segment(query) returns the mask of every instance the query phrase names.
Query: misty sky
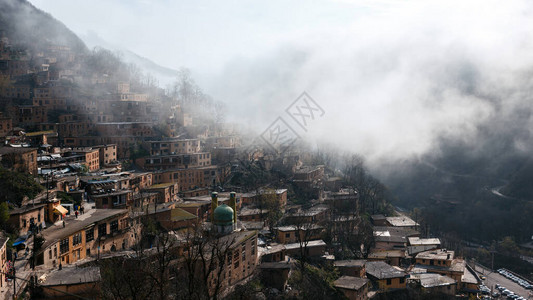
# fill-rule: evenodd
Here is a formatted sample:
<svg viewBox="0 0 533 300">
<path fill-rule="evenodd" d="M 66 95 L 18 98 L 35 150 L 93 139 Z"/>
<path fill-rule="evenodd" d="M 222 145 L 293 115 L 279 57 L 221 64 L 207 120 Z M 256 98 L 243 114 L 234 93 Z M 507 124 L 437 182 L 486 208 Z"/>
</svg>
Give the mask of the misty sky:
<svg viewBox="0 0 533 300">
<path fill-rule="evenodd" d="M 300 93 L 306 91 L 325 109 L 324 117 L 314 121 L 301 135 L 312 140 L 342 145 L 346 149 L 362 153 L 377 160 L 386 155 L 400 158 L 429 151 L 438 136 L 451 136 L 466 140 L 476 135 L 477 125 L 491 121 L 495 117 L 511 117 L 521 107 L 529 107 L 533 56 L 532 32 L 533 26 L 532 5 L 525 1 L 288 1 L 234 1 L 106 0 L 30 0 L 35 6 L 51 14 L 81 36 L 94 35 L 172 68 L 188 67 L 199 84 L 215 99 L 226 102 L 232 114 L 227 118 L 245 122 L 261 132 L 278 116 L 288 117 L 283 112 Z M 517 145 L 524 147 L 524 141 L 516 141 Z"/>
</svg>

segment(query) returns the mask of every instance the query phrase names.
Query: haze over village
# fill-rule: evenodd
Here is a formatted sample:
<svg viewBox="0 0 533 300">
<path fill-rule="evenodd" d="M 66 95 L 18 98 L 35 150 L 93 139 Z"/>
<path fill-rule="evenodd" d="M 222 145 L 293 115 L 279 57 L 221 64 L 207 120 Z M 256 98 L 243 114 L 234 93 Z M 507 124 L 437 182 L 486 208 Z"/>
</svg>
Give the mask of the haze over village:
<svg viewBox="0 0 533 300">
<path fill-rule="evenodd" d="M 85 1 L 0 0 L 0 261 L 0 299 L 520 299 L 533 299 L 533 184 L 531 97 L 533 7 L 527 1 L 468 1 L 324 1 L 301 3 L 294 1 L 251 2 Z"/>
</svg>

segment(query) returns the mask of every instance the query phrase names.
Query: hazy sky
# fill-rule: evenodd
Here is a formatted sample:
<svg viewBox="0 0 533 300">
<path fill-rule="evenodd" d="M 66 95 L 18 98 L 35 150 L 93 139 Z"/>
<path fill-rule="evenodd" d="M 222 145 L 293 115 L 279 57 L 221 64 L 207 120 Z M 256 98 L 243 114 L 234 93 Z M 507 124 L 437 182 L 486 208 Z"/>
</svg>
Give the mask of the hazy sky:
<svg viewBox="0 0 533 300">
<path fill-rule="evenodd" d="M 107 41 L 121 46 L 171 68 L 188 67 L 203 88 L 216 99 L 227 102 L 232 113 L 229 117 L 243 122 L 261 131 L 279 116 L 288 118 L 284 111 L 299 94 L 306 90 L 326 112 L 323 117 L 313 122 L 301 135 L 317 141 L 335 143 L 379 161 L 383 156 L 400 158 L 429 151 L 437 138 L 448 135 L 467 140 L 475 136 L 479 124 L 485 124 L 496 118 L 511 118 L 519 107 L 530 107 L 531 78 L 533 62 L 533 19 L 530 1 L 511 0 L 507 1 L 480 0 L 470 1 L 349 1 L 225 1 L 115 0 L 30 0 L 35 6 L 50 13 L 82 37 L 91 31 Z"/>
<path fill-rule="evenodd" d="M 333 30 L 347 26 L 362 15 L 374 13 L 384 1 L 377 1 L 371 7 L 364 1 L 345 1 L 251 1 L 242 0 L 222 1 L 124 0 L 94 0 L 90 1 L 78 0 L 29 0 L 37 7 L 51 14 L 81 36 L 93 32 L 108 42 L 120 45 L 159 63 L 176 69 L 182 66 L 201 72 L 218 71 L 228 60 L 243 58 L 256 58 L 261 54 L 279 47 L 281 43 L 295 42 L 308 37 L 313 33 Z"/>
</svg>

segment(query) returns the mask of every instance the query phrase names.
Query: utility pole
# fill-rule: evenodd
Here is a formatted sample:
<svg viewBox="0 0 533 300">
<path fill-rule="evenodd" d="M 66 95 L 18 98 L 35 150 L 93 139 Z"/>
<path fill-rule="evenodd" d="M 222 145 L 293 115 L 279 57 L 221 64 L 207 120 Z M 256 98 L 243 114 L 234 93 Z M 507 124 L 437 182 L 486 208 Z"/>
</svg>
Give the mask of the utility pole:
<svg viewBox="0 0 533 300">
<path fill-rule="evenodd" d="M 15 262 L 13 265 L 13 290 L 14 288 L 13 296 L 13 300 L 16 300 L 16 271 Z"/>
<path fill-rule="evenodd" d="M 49 172 L 46 177 L 47 178 L 46 185 L 47 196 L 46 197 L 47 203 L 49 199 L 49 174 L 50 176 Z"/>
</svg>

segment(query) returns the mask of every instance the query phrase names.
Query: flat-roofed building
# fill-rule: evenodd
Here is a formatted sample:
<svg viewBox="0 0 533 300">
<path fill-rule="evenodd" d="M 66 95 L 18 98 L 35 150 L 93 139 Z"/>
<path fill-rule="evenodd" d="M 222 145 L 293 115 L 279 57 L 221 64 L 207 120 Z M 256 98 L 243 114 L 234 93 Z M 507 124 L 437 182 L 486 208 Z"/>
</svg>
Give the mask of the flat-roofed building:
<svg viewBox="0 0 533 300">
<path fill-rule="evenodd" d="M 61 270 L 54 270 L 46 273 L 39 282 L 39 286 L 43 286 L 42 290 L 46 299 L 64 299 L 66 294 L 73 298 L 96 299 L 100 296 L 101 290 L 101 284 L 100 267 L 86 267 L 82 268 L 78 267 L 68 267 Z"/>
<path fill-rule="evenodd" d="M 258 192 L 254 192 L 244 193 L 241 195 L 242 205 L 249 205 L 260 206 L 264 196 L 269 197 L 274 195 L 279 202 L 281 207 L 285 207 L 287 202 L 287 189 L 266 189 Z"/>
<path fill-rule="evenodd" d="M 379 250 L 405 250 L 407 245 L 407 238 L 421 235 L 416 231 L 410 228 L 396 227 L 387 227 L 375 226 L 373 229 L 374 240 L 375 242 L 374 249 Z"/>
<path fill-rule="evenodd" d="M 197 152 L 199 153 L 183 154 L 172 154 L 153 156 L 146 157 L 140 158 L 136 160 L 136 164 L 143 169 L 147 171 L 151 171 L 173 169 L 185 169 L 195 167 L 202 167 L 211 165 L 211 154 L 207 152 Z"/>
<path fill-rule="evenodd" d="M 314 257 L 319 257 L 325 254 L 326 249 L 327 245 L 323 240 L 315 240 L 311 241 L 302 241 L 302 243 L 293 243 L 285 245 L 286 250 L 286 254 L 292 256 L 300 256 L 302 250 L 304 251 L 303 255 Z"/>
<path fill-rule="evenodd" d="M 0 289 L 4 287 L 5 284 L 7 284 L 6 274 L 5 274 L 7 270 L 8 272 L 7 260 L 7 243 L 9 239 L 4 233 L 0 231 L 0 284 Z"/>
<path fill-rule="evenodd" d="M 257 231 L 235 231 L 221 237 L 216 242 L 222 250 L 228 254 L 225 256 L 221 272 L 211 272 L 208 281 L 210 284 L 209 288 L 213 294 L 215 286 L 215 276 L 219 276 L 220 282 L 220 286 L 219 295 L 224 294 L 227 288 L 241 282 L 255 272 L 258 261 L 257 236 Z M 209 257 L 206 259 L 218 259 L 216 257 Z"/>
<path fill-rule="evenodd" d="M 285 245 L 281 244 L 272 244 L 268 246 L 267 245 L 261 257 L 261 258 L 263 262 L 276 262 L 285 261 L 286 255 L 286 250 Z"/>
<path fill-rule="evenodd" d="M 259 265 L 261 282 L 264 286 L 277 289 L 280 291 L 285 291 L 288 281 L 289 275 L 291 268 L 291 264 L 287 261 L 273 261 L 271 262 L 264 262 Z"/>
<path fill-rule="evenodd" d="M 180 191 L 186 191 L 209 187 L 220 180 L 218 167 L 213 165 L 211 166 L 197 167 L 185 169 L 181 169 L 158 171 L 154 171 L 153 180 L 155 184 L 159 183 L 178 182 Z"/>
<path fill-rule="evenodd" d="M 410 218 L 406 216 L 400 216 L 396 217 L 386 217 L 387 222 L 389 226 L 407 228 L 414 229 L 416 230 L 420 225 Z"/>
<path fill-rule="evenodd" d="M 179 230 L 185 228 L 191 227 L 198 220 L 197 216 L 173 205 L 171 207 L 163 208 L 158 210 L 155 214 L 156 218 L 163 228 L 169 231 L 172 230 Z"/>
<path fill-rule="evenodd" d="M 124 209 L 133 205 L 133 191 L 129 190 L 118 190 L 118 191 L 96 195 L 92 195 L 91 197 L 95 203 L 95 207 L 98 209 Z"/>
<path fill-rule="evenodd" d="M 464 277 L 468 282 L 468 269 L 466 263 L 463 259 L 454 257 L 454 252 L 446 249 L 438 249 L 418 253 L 415 258 L 416 262 L 415 268 L 423 270 L 428 273 L 435 273 L 447 276 L 455 280 L 458 284 L 458 289 L 463 289 L 466 285 L 461 284 Z"/>
<path fill-rule="evenodd" d="M 334 262 L 334 266 L 338 269 L 341 275 L 346 276 L 360 277 L 364 277 L 366 273 L 365 264 L 366 264 L 366 260 L 340 260 Z"/>
<path fill-rule="evenodd" d="M 109 166 L 113 163 L 117 161 L 117 145 L 115 144 L 111 144 L 107 145 L 101 145 L 93 146 L 94 149 L 98 149 L 99 151 L 99 158 L 100 166 L 101 168 Z"/>
<path fill-rule="evenodd" d="M 33 175 L 37 175 L 38 168 L 37 159 L 37 148 L 9 147 L 0 147 L 0 162 L 3 166 L 5 168 L 15 171 L 26 173 Z"/>
<path fill-rule="evenodd" d="M 257 221 L 264 221 L 264 219 L 266 215 L 269 211 L 265 209 L 253 208 L 248 208 L 246 207 L 238 211 L 238 219 L 242 221 L 256 222 Z"/>
<path fill-rule="evenodd" d="M 337 214 L 341 214 L 358 215 L 358 209 L 359 196 L 358 192 L 353 189 L 342 189 L 337 192 L 330 192 L 326 194 L 325 202 L 329 204 L 331 209 Z"/>
<path fill-rule="evenodd" d="M 294 224 L 301 223 L 312 223 L 321 222 L 326 220 L 328 215 L 329 207 L 325 205 L 318 205 L 307 209 L 303 209 L 293 213 L 290 213 L 286 218 L 286 222 Z"/>
<path fill-rule="evenodd" d="M 294 178 L 292 178 L 296 181 L 313 181 L 322 179 L 324 175 L 324 167 L 323 165 L 319 165 L 317 166 L 306 166 L 302 167 L 299 169 L 295 170 Z"/>
<path fill-rule="evenodd" d="M 368 299 L 368 292 L 369 280 L 365 278 L 361 278 L 349 276 L 343 276 L 332 283 L 336 288 L 343 292 L 346 297 L 351 300 L 364 300 Z"/>
<path fill-rule="evenodd" d="M 405 257 L 405 250 L 384 250 L 380 251 L 372 250 L 371 251 L 368 255 L 367 259 L 370 261 L 381 261 L 385 262 L 390 265 L 395 266 L 400 266 L 401 263 Z"/>
<path fill-rule="evenodd" d="M 48 122 L 47 113 L 47 109 L 45 106 L 17 105 L 19 106 L 14 106 L 10 108 L 13 117 L 12 121 L 14 126 L 32 126 Z"/>
<path fill-rule="evenodd" d="M 143 142 L 142 147 L 149 152 L 151 156 L 163 155 L 178 154 L 191 154 L 201 152 L 201 143 L 199 139 L 185 139 L 173 138 L 157 141 L 147 141 Z"/>
<path fill-rule="evenodd" d="M 83 164 L 87 167 L 90 172 L 96 171 L 100 169 L 99 153 L 99 149 L 94 149 L 90 147 L 83 148 L 79 147 L 73 149 L 66 152 L 64 157 L 67 161 L 76 162 Z"/>
<path fill-rule="evenodd" d="M 99 209 L 86 216 L 83 215 L 76 219 L 67 220 L 65 227 L 58 225 L 48 228 L 42 232 L 45 241 L 41 249 L 37 254 L 37 265 L 44 265 L 49 268 L 52 267 L 56 268 L 60 265 L 68 265 L 91 256 L 98 256 L 102 254 L 124 249 L 128 249 L 131 245 L 131 235 L 129 223 L 128 210 L 112 209 Z"/>
<path fill-rule="evenodd" d="M 34 226 L 42 228 L 45 221 L 45 204 L 39 204 L 33 205 L 32 204 L 16 209 L 10 210 L 9 214 L 10 214 L 8 222 L 15 229 L 19 232 L 19 235 L 24 235 L 28 233 Z"/>
<path fill-rule="evenodd" d="M 391 266 L 384 262 L 380 261 L 376 261 L 372 262 L 368 262 L 365 264 L 367 277 L 376 282 L 380 290 L 402 289 L 406 289 L 406 283 L 407 273 L 400 268 Z"/>
<path fill-rule="evenodd" d="M 410 255 L 415 255 L 421 252 L 440 248 L 441 243 L 439 239 L 437 238 L 426 238 L 412 237 L 408 237 L 408 244 L 407 248 L 409 256 Z"/>
<path fill-rule="evenodd" d="M 420 253 L 416 255 L 415 260 L 416 258 L 416 264 L 432 266 L 441 266 L 450 267 L 454 258 L 454 251 L 449 250 L 445 249 L 435 249 L 437 250 L 425 251 Z"/>
<path fill-rule="evenodd" d="M 375 226 L 386 226 L 388 225 L 387 220 L 385 216 L 380 214 L 376 214 L 378 215 L 372 215 L 371 218 L 372 224 Z"/>
<path fill-rule="evenodd" d="M 211 205 L 211 201 L 185 201 L 185 202 L 177 204 L 176 207 L 178 207 L 190 213 L 195 215 L 201 220 L 207 220 L 209 213 L 208 213 L 210 209 Z"/>
<path fill-rule="evenodd" d="M 295 243 L 301 241 L 318 240 L 322 238 L 324 227 L 318 225 L 312 224 L 304 224 L 300 226 L 291 225 L 276 227 L 274 229 L 277 241 L 282 244 Z"/>
<path fill-rule="evenodd" d="M 451 296 L 455 296 L 457 291 L 457 283 L 454 279 L 447 276 L 431 273 L 421 273 L 417 274 L 410 274 L 409 282 L 415 282 L 419 284 L 423 291 L 428 292 L 436 292 L 446 294 Z"/>
<path fill-rule="evenodd" d="M 157 203 L 162 203 L 173 202 L 178 200 L 178 191 L 179 193 L 178 183 L 172 182 L 168 183 L 163 183 L 155 184 L 151 186 L 146 188 L 145 190 L 149 192 L 157 192 L 159 195 Z"/>
</svg>

